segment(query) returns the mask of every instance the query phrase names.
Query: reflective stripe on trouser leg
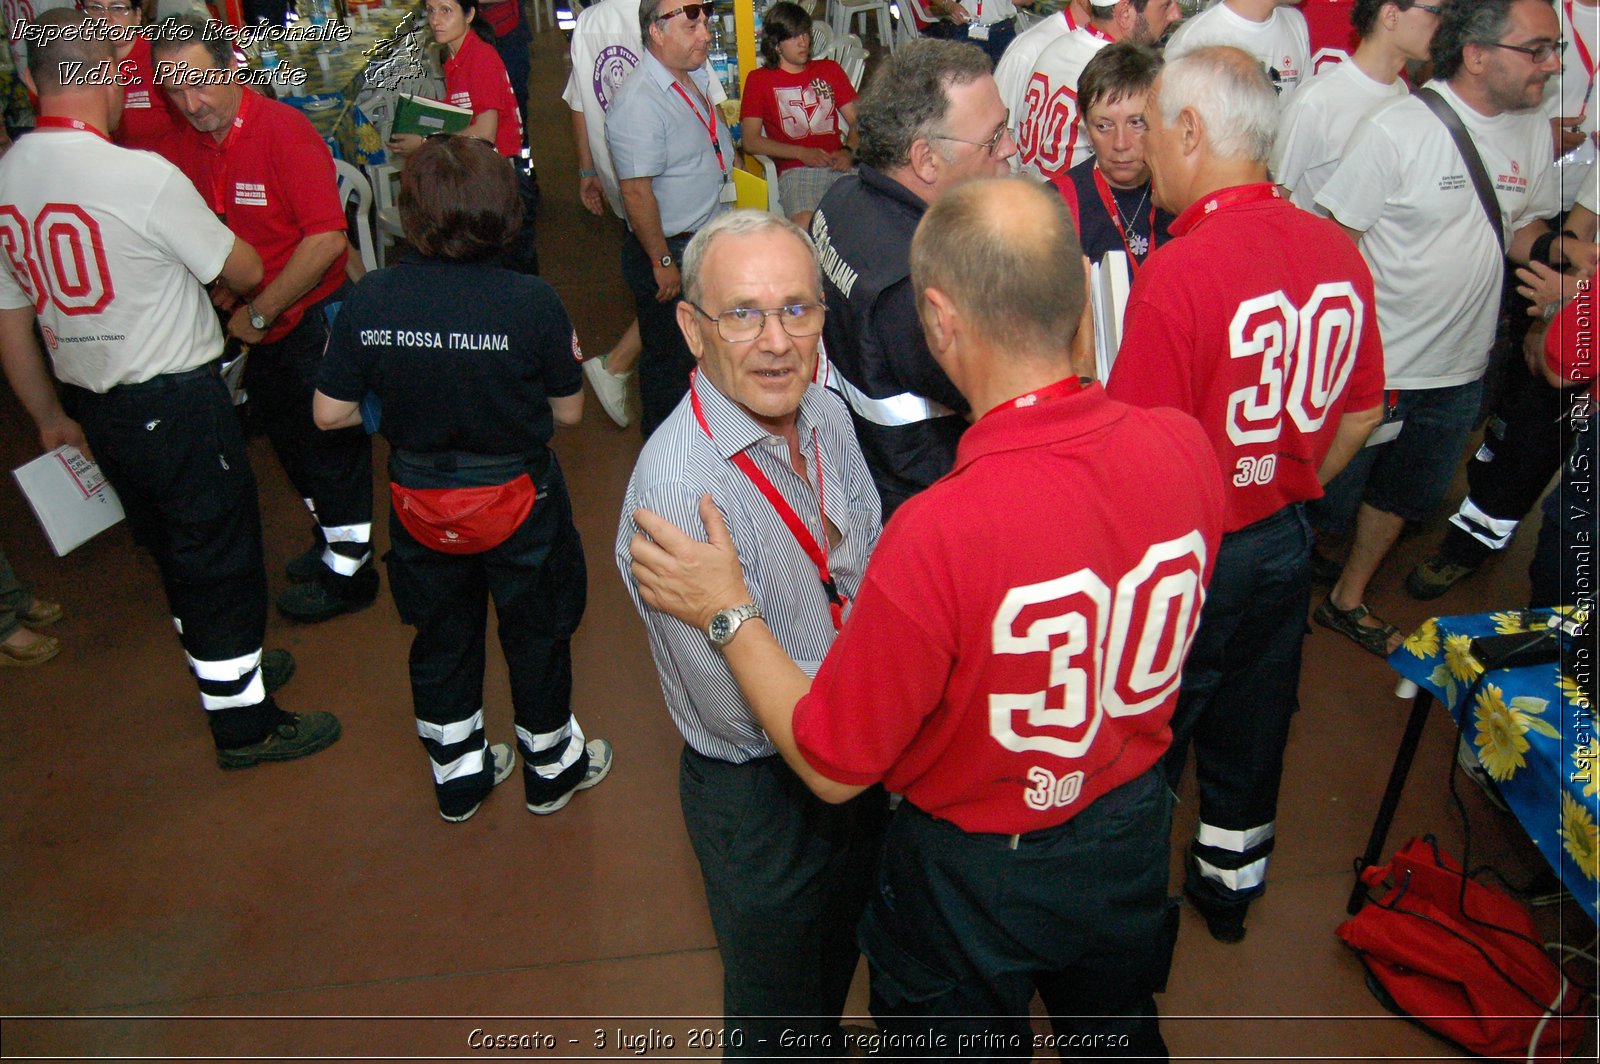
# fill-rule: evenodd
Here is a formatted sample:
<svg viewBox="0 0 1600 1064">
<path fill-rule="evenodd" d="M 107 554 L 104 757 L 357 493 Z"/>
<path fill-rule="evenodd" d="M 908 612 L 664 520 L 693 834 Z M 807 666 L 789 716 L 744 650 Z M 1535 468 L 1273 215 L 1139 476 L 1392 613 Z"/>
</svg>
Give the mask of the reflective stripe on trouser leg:
<svg viewBox="0 0 1600 1064">
<path fill-rule="evenodd" d="M 198 682 L 202 708 L 209 712 L 256 705 L 264 701 L 266 693 L 260 669 L 262 653 L 259 648 L 249 653 L 235 658 L 217 661 L 201 660 L 186 652 L 188 663 Z"/>
<path fill-rule="evenodd" d="M 1505 549 L 1521 522 L 1516 518 L 1507 519 L 1497 518 L 1485 512 L 1469 496 L 1464 498 L 1456 514 L 1451 516 L 1449 523 L 1471 536 L 1488 549 L 1496 551 Z"/>
<path fill-rule="evenodd" d="M 1274 845 L 1275 824 L 1271 822 L 1241 831 L 1216 827 L 1202 821 L 1198 826 L 1192 851 L 1197 869 L 1203 878 L 1231 893 L 1246 893 L 1255 891 L 1265 883 L 1269 855 Z"/>
<path fill-rule="evenodd" d="M 483 712 L 481 707 L 465 720 L 442 723 L 417 720 L 417 730 L 430 759 L 436 786 L 443 787 L 453 781 L 467 779 L 482 774 L 485 768 L 485 744 Z"/>
<path fill-rule="evenodd" d="M 535 734 L 518 725 L 516 731 L 526 766 L 543 780 L 554 780 L 578 762 L 585 750 L 585 736 L 575 717 L 569 717 L 568 721 L 560 728 L 552 732 Z"/>
<path fill-rule="evenodd" d="M 322 556 L 322 562 L 335 573 L 342 576 L 352 576 L 373 557 L 370 545 L 372 526 L 370 522 L 339 526 L 319 526 L 327 544 Z"/>
</svg>

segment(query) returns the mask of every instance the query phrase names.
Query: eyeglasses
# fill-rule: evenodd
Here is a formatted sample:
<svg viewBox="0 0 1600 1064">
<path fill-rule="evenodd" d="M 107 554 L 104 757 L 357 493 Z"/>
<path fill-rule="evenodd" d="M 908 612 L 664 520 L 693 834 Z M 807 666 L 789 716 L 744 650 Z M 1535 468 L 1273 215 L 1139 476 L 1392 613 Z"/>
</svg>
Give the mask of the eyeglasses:
<svg viewBox="0 0 1600 1064">
<path fill-rule="evenodd" d="M 697 304 L 688 302 L 692 308 L 706 318 L 715 322 L 718 333 L 726 342 L 737 343 L 753 340 L 763 332 L 767 316 L 776 317 L 785 333 L 794 338 L 804 338 L 818 335 L 822 330 L 826 309 L 822 303 L 795 303 L 772 309 L 737 307 L 717 315 L 712 315 Z"/>
<path fill-rule="evenodd" d="M 1424 11 L 1438 17 L 1442 17 L 1444 10 L 1442 6 L 1419 3 L 1412 3 L 1408 5 L 1408 9 L 1416 9 Z"/>
<path fill-rule="evenodd" d="M 1003 121 L 999 124 L 990 137 L 984 141 L 974 141 L 947 135 L 932 135 L 927 139 L 938 140 L 946 140 L 978 146 L 984 149 L 985 153 L 990 155 L 994 154 L 1000 141 L 1005 137 L 1009 127 L 1009 109 Z"/>
<path fill-rule="evenodd" d="M 109 15 L 119 17 L 125 17 L 135 10 L 135 6 L 127 4 L 113 4 L 107 5 L 92 3 L 79 3 L 78 7 L 83 13 L 92 17 L 100 18 Z"/>
<path fill-rule="evenodd" d="M 665 22 L 681 14 L 685 16 L 686 22 L 692 24 L 711 17 L 713 10 L 712 3 L 687 3 L 672 11 L 664 14 L 658 14 L 655 20 Z"/>
<path fill-rule="evenodd" d="M 1543 43 L 1530 46 L 1516 45 L 1497 42 L 1491 42 L 1488 46 L 1522 53 L 1529 56 L 1534 64 L 1543 64 L 1553 57 L 1562 55 L 1567 47 L 1567 43 L 1564 39 L 1553 42 Z"/>
</svg>

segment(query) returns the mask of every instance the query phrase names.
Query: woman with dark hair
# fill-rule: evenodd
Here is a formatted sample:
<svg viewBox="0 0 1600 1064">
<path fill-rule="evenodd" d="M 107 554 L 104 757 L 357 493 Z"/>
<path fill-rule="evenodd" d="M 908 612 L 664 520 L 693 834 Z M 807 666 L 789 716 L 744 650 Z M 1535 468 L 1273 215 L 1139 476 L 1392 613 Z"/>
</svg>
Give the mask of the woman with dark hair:
<svg viewBox="0 0 1600 1064">
<path fill-rule="evenodd" d="M 362 423 L 362 401 L 371 393 L 381 404 L 381 430 L 391 444 L 390 582 L 401 619 L 416 628 L 409 668 L 418 730 L 430 759 L 440 814 L 450 822 L 465 821 L 517 762 L 511 743 L 486 746 L 482 695 L 488 598 L 496 605 L 500 643 L 507 662 L 528 809 L 537 814 L 553 813 L 609 772 L 612 747 L 604 740 L 587 741 L 571 711 L 571 639 L 586 606 L 586 567 L 561 470 L 548 444 L 556 425 L 577 425 L 583 408 L 581 356 L 569 317 L 548 283 L 494 265 L 519 228 L 521 210 L 514 174 L 485 142 L 467 136 L 434 136 L 412 154 L 402 176 L 398 208 L 412 251 L 399 265 L 366 275 L 342 306 L 324 356 L 313 411 L 319 428 L 330 430 Z"/>
<path fill-rule="evenodd" d="M 493 44 L 494 32 L 486 20 L 478 18 L 479 0 L 427 0 L 425 11 L 430 30 L 443 51 L 446 102 L 472 111 L 473 118 L 463 134 L 492 143 L 498 153 L 516 166 L 521 154 L 523 136 L 522 117 L 505 65 Z M 517 166 L 523 212 L 523 233 L 507 247 L 507 265 L 522 272 L 538 273 L 534 220 L 538 199 L 537 181 L 533 174 Z M 403 159 L 418 150 L 424 138 L 400 133 L 390 137 L 387 148 Z"/>
<path fill-rule="evenodd" d="M 747 151 L 770 156 L 777 162 L 780 200 L 792 220 L 805 229 L 826 191 L 840 176 L 853 170 L 856 136 L 856 92 L 841 66 L 832 60 L 810 58 L 812 17 L 799 5 L 783 0 L 765 12 L 760 47 L 763 66 L 751 72 L 745 85 L 741 114 L 743 143 Z M 849 125 L 848 141 L 841 132 L 840 117 Z"/>
<path fill-rule="evenodd" d="M 1171 239 L 1169 228 L 1175 217 L 1155 206 L 1151 198 L 1151 172 L 1144 153 L 1145 113 L 1150 88 L 1162 63 L 1154 50 L 1126 41 L 1104 46 L 1089 61 L 1079 79 L 1078 100 L 1082 124 L 1095 154 L 1058 177 L 1056 184 L 1077 224 L 1084 255 L 1097 264 L 1108 251 L 1121 251 L 1127 254 L 1130 273 L 1135 273 L 1157 245 Z"/>
</svg>

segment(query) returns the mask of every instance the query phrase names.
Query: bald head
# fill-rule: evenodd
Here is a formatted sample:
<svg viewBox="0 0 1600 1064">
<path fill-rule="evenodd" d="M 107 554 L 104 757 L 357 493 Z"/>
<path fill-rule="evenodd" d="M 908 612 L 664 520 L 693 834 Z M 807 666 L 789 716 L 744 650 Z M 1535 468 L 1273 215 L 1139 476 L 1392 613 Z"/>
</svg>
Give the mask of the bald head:
<svg viewBox="0 0 1600 1064">
<path fill-rule="evenodd" d="M 41 13 L 32 21 L 44 30 L 29 45 L 27 68 L 37 94 L 42 98 L 80 90 L 83 85 L 63 82 L 63 71 L 85 71 L 103 61 L 115 61 L 115 44 L 104 34 L 84 33 L 83 28 L 90 20 L 80 11 L 70 8 L 54 8 Z"/>
<path fill-rule="evenodd" d="M 1001 178 L 970 182 L 947 192 L 928 210 L 917 229 L 911 248 L 912 279 L 920 301 L 928 288 L 943 292 L 996 350 L 1023 357 L 1060 356 L 1073 338 L 1085 299 L 1081 248 L 1071 217 L 1059 195 L 1031 178 Z"/>
</svg>

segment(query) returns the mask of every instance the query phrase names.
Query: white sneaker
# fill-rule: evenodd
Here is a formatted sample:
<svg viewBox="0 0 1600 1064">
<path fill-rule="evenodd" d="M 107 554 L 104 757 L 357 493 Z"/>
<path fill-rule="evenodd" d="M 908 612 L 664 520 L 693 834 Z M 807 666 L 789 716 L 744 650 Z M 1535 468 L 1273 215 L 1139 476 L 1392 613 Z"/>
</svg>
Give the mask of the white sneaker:
<svg viewBox="0 0 1600 1064">
<path fill-rule="evenodd" d="M 628 385 L 635 372 L 631 370 L 623 374 L 613 374 L 606 368 L 604 356 L 592 359 L 586 359 L 583 363 L 583 370 L 603 410 L 620 427 L 627 427 L 630 422 L 628 403 Z"/>
<path fill-rule="evenodd" d="M 595 786 L 607 776 L 612 764 L 612 746 L 606 739 L 595 739 L 586 743 L 586 750 L 589 756 L 589 761 L 584 777 L 572 788 L 555 799 L 542 803 L 527 802 L 528 810 L 537 815 L 547 815 L 557 812 L 567 805 L 576 792 Z"/>
<path fill-rule="evenodd" d="M 501 784 L 511 775 L 516 765 L 516 753 L 510 743 L 499 743 L 488 747 L 493 766 L 492 787 Z M 451 815 L 441 812 L 441 817 L 448 822 L 457 823 L 470 819 L 478 810 L 482 803 L 481 800 L 459 815 Z"/>
</svg>

